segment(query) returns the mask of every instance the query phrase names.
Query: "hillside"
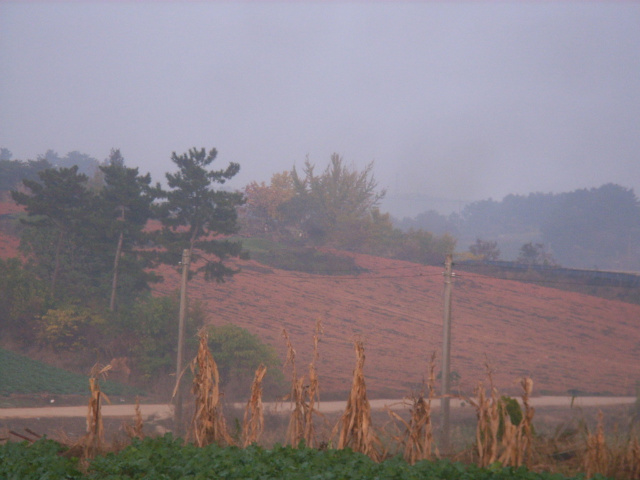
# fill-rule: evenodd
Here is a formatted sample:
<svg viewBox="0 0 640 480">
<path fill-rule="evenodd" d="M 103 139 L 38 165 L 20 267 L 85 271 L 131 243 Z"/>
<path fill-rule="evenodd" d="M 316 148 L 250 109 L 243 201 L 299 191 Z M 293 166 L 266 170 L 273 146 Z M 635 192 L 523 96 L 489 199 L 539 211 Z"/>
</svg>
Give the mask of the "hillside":
<svg viewBox="0 0 640 480">
<path fill-rule="evenodd" d="M 287 329 L 297 351 L 299 371 L 305 369 L 310 359 L 315 321 L 320 319 L 325 328 L 320 347 L 319 375 L 321 388 L 327 396 L 346 391 L 350 386 L 354 357 L 352 339 L 357 338 L 364 340 L 367 358 L 365 368 L 369 391 L 376 397 L 405 395 L 418 388 L 427 371 L 428 360 L 433 351 L 440 356 L 442 337 L 442 305 L 443 287 L 442 268 L 425 266 L 355 254 L 356 263 L 370 272 L 356 276 L 319 276 L 271 269 L 252 261 L 239 262 L 242 272 L 229 282 L 219 285 L 196 278 L 190 282 L 190 297 L 202 301 L 213 324 L 235 323 L 259 335 L 284 354 L 283 328 Z M 459 388 L 468 394 L 484 375 L 486 361 L 492 367 L 496 384 L 505 391 L 517 392 L 516 380 L 523 375 L 532 376 L 537 393 L 565 394 L 575 391 L 594 393 L 632 394 L 640 377 L 640 339 L 639 332 L 640 306 L 468 273 L 458 273 L 453 289 L 452 370 L 460 375 Z M 178 274 L 165 268 L 165 283 L 156 288 L 158 293 L 166 294 L 178 288 Z"/>
<path fill-rule="evenodd" d="M 190 298 L 202 302 L 213 324 L 233 323 L 246 328 L 277 348 L 283 359 L 286 352 L 281 329 L 286 328 L 297 351 L 298 372 L 303 372 L 311 359 L 315 321 L 321 320 L 325 330 L 320 345 L 319 375 L 323 398 L 337 397 L 349 389 L 354 362 L 353 339 L 360 338 L 365 342 L 367 387 L 373 397 L 403 396 L 418 388 L 427 373 L 428 360 L 433 352 L 440 356 L 442 339 L 443 268 L 367 256 L 342 253 L 350 256 L 367 272 L 357 275 L 328 276 L 299 273 L 270 268 L 251 260 L 237 262 L 243 271 L 225 284 L 207 283 L 197 277 L 190 282 Z M 533 377 L 535 393 L 566 394 L 573 391 L 634 395 L 636 382 L 640 380 L 640 306 L 580 294 L 458 271 L 453 289 L 452 352 L 452 369 L 460 378 L 458 385 L 463 392 L 470 393 L 478 381 L 485 378 L 485 361 L 493 368 L 495 383 L 504 391 L 517 392 L 516 380 L 524 374 Z M 175 269 L 166 267 L 161 270 L 166 282 L 155 286 L 155 294 L 166 294 L 177 290 L 179 277 Z M 18 241 L 9 234 L 0 237 L 0 257 L 16 256 Z M 5 204 L 0 204 L 0 214 L 16 212 Z"/>
</svg>

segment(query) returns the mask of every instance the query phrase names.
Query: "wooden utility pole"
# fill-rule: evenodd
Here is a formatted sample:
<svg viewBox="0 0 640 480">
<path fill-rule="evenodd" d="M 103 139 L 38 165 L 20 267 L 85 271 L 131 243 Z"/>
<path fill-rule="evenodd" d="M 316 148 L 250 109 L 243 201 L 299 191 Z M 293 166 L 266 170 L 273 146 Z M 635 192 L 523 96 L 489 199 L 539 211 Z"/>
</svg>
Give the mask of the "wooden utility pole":
<svg viewBox="0 0 640 480">
<path fill-rule="evenodd" d="M 450 359 L 451 337 L 451 293 L 453 277 L 452 268 L 453 264 L 452 259 L 452 254 L 447 254 L 445 261 L 444 284 L 444 303 L 443 326 L 442 376 L 442 400 L 443 424 L 443 435 L 442 440 L 443 446 L 443 450 L 446 454 L 450 448 L 450 404 L 449 400 L 450 388 Z"/>
<path fill-rule="evenodd" d="M 189 249 L 184 249 L 182 257 L 182 272 L 180 296 L 179 322 L 176 376 L 175 399 L 174 422 L 174 430 L 177 435 L 181 435 L 183 430 L 182 419 L 182 396 L 179 384 L 182 371 L 185 322 L 187 302 L 187 284 L 190 260 L 190 253 Z"/>
</svg>

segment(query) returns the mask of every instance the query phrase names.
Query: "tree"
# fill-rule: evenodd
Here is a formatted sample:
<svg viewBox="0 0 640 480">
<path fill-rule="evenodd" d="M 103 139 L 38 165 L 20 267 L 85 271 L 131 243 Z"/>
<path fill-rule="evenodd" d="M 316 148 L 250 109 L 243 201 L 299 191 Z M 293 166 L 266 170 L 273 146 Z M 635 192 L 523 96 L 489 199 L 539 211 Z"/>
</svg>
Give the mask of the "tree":
<svg viewBox="0 0 640 480">
<path fill-rule="evenodd" d="M 167 251 L 160 256 L 161 262 L 169 264 L 177 264 L 184 249 L 188 249 L 193 265 L 198 258 L 203 260 L 193 273 L 204 273 L 205 280 L 221 282 L 236 273 L 234 269 L 227 267 L 224 261 L 230 257 L 238 257 L 243 253 L 241 242 L 222 239 L 220 237 L 238 232 L 237 217 L 237 208 L 244 203 L 243 193 L 212 189 L 214 184 L 223 184 L 238 173 L 240 166 L 236 163 L 230 163 L 225 170 L 209 170 L 208 168 L 217 157 L 217 152 L 214 148 L 207 153 L 204 148 L 199 150 L 194 148 L 182 155 L 172 154 L 172 160 L 178 168 L 177 173 L 166 173 L 167 182 L 171 190 L 158 192 L 159 197 L 167 200 L 158 206 L 158 214 L 163 226 L 161 242 Z M 196 258 L 193 254 L 195 249 L 209 256 Z"/>
<path fill-rule="evenodd" d="M 135 248 L 144 240 L 143 229 L 152 215 L 152 204 L 155 198 L 155 191 L 151 186 L 151 178 L 149 174 L 144 176 L 138 175 L 138 168 L 127 168 L 119 149 L 111 150 L 108 165 L 99 167 L 104 176 L 104 187 L 100 193 L 99 199 L 104 213 L 103 217 L 107 223 L 104 228 L 109 234 L 109 238 L 117 238 L 114 257 L 109 308 L 113 312 L 115 308 L 119 272 L 122 257 L 125 253 L 132 257 L 130 265 L 135 266 L 135 260 L 140 256 L 140 252 L 136 253 Z M 132 272 L 140 276 L 145 276 L 141 265 Z"/>
<path fill-rule="evenodd" d="M 500 255 L 500 251 L 497 247 L 497 241 L 485 241 L 477 238 L 475 243 L 469 247 L 469 251 L 474 255 L 481 258 L 484 261 L 494 261 L 499 259 Z"/>
<path fill-rule="evenodd" d="M 32 192 L 30 194 L 17 191 L 11 191 L 12 197 L 17 204 L 25 205 L 29 218 L 23 222 L 34 227 L 51 229 L 55 237 L 55 244 L 50 279 L 50 292 L 53 297 L 56 292 L 56 285 L 60 272 L 63 247 L 70 242 L 83 226 L 88 225 L 90 193 L 85 187 L 87 179 L 86 175 L 78 173 L 78 166 L 69 168 L 49 169 L 39 172 L 40 182 L 29 180 L 23 180 L 24 186 Z"/>
<path fill-rule="evenodd" d="M 285 203 L 289 201 L 295 194 L 291 172 L 285 171 L 273 175 L 269 184 L 252 182 L 245 187 L 245 194 L 246 202 L 242 210 L 242 218 L 243 230 L 255 235 L 278 232 L 283 226 L 284 215 L 280 208 Z"/>
<path fill-rule="evenodd" d="M 24 161 L 16 160 L 10 160 L 10 158 L 0 158 L 0 191 L 7 191 L 16 188 L 25 179 L 34 181 L 38 181 L 38 172 L 52 167 L 45 159 L 35 160 Z"/>
<path fill-rule="evenodd" d="M 295 167 L 291 173 L 296 195 L 282 206 L 282 210 L 290 221 L 294 222 L 307 236 L 320 243 L 327 241 L 335 243 L 339 246 L 344 246 L 342 234 L 351 229 L 358 223 L 368 218 L 385 194 L 384 190 L 379 191 L 377 182 L 373 174 L 373 163 L 369 164 L 361 171 L 348 167 L 338 153 L 331 155 L 331 162 L 319 176 L 314 173 L 315 166 L 307 159 L 303 170 L 304 176 L 300 176 Z"/>
<path fill-rule="evenodd" d="M 33 340 L 34 332 L 34 321 L 43 311 L 46 301 L 45 289 L 35 275 L 25 269 L 18 258 L 0 259 L 0 330 L 5 334 L 9 334 L 29 343 Z"/>
<path fill-rule="evenodd" d="M 569 264 L 583 268 L 591 268 L 595 265 L 612 269 L 627 269 L 640 268 L 640 250 L 637 246 L 640 242 L 640 202 L 632 189 L 613 184 L 606 184 L 597 188 L 583 189 L 557 195 L 555 206 L 540 227 L 545 244 L 553 246 L 554 253 L 563 265 Z"/>
<path fill-rule="evenodd" d="M 519 263 L 529 265 L 536 265 L 555 266 L 556 263 L 552 255 L 546 252 L 544 244 L 538 243 L 528 242 L 521 247 L 517 261 Z"/>
<path fill-rule="evenodd" d="M 456 243 L 456 239 L 447 234 L 438 237 L 429 232 L 421 230 L 411 230 L 401 237 L 400 245 L 392 258 L 432 265 L 440 265 L 444 263 L 447 254 L 453 253 Z"/>
<path fill-rule="evenodd" d="M 10 161 L 13 157 L 13 156 L 12 152 L 8 149 L 4 147 L 3 147 L 1 148 L 0 149 L 0 161 Z"/>
</svg>

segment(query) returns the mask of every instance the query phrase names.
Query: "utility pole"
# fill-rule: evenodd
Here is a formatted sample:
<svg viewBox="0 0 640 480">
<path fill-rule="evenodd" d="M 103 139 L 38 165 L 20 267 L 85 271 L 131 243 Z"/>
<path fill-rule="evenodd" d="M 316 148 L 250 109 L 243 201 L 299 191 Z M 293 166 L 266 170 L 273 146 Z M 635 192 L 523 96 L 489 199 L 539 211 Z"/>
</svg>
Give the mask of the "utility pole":
<svg viewBox="0 0 640 480">
<path fill-rule="evenodd" d="M 445 260 L 444 287 L 443 341 L 442 362 L 442 397 L 443 427 L 443 450 L 446 454 L 450 448 L 450 404 L 449 400 L 450 388 L 450 359 L 451 337 L 451 291 L 454 274 L 452 272 L 452 254 L 447 254 Z"/>
<path fill-rule="evenodd" d="M 174 430 L 177 435 L 181 435 L 183 430 L 182 419 L 182 396 L 179 384 L 182 371 L 185 321 L 186 314 L 187 294 L 187 284 L 190 260 L 190 253 L 189 249 L 184 249 L 182 256 L 182 272 L 180 296 L 179 324 L 176 374 L 175 399 L 174 422 Z"/>
</svg>

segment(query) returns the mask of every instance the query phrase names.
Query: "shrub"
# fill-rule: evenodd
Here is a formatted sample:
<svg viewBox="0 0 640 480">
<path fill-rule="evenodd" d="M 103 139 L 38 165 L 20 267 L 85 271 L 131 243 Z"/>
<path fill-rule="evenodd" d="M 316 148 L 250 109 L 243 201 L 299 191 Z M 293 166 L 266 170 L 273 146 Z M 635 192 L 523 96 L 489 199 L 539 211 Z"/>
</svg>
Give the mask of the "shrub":
<svg viewBox="0 0 640 480">
<path fill-rule="evenodd" d="M 100 316 L 80 307 L 68 306 L 55 309 L 50 309 L 40 319 L 37 337 L 40 343 L 56 350 L 64 350 L 79 351 L 88 349 L 94 346 L 100 329 L 105 324 L 105 320 Z"/>
<path fill-rule="evenodd" d="M 209 338 L 209 347 L 216 361 L 220 375 L 221 383 L 226 395 L 238 398 L 247 398 L 255 370 L 263 363 L 267 368 L 267 373 L 265 377 L 264 388 L 266 394 L 273 396 L 281 393 L 284 383 L 284 376 L 280 367 L 281 362 L 274 348 L 264 343 L 255 335 L 243 328 L 232 324 L 218 326 L 211 325 L 206 328 Z"/>
</svg>

